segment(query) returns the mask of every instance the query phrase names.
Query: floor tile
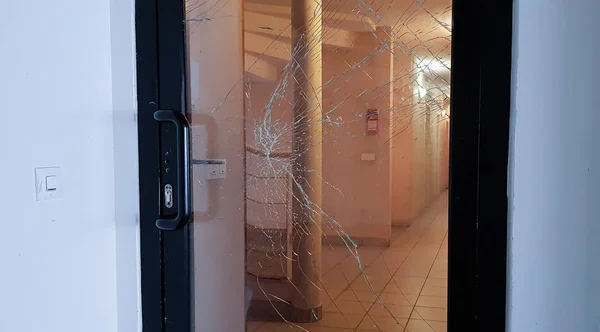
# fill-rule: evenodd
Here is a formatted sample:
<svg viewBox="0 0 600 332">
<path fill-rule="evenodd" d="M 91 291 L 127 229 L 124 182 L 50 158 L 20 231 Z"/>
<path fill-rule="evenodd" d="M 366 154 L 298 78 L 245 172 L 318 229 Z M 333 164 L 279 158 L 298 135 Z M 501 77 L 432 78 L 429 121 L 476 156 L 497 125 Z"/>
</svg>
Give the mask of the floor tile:
<svg viewBox="0 0 600 332">
<path fill-rule="evenodd" d="M 433 271 L 433 270 L 429 273 L 428 277 L 433 278 L 439 278 L 446 279 L 448 275 L 448 274 L 447 270 L 443 270 Z"/>
<path fill-rule="evenodd" d="M 365 315 L 359 314 L 333 313 L 329 313 L 326 315 L 324 314 L 321 322 L 319 322 L 321 326 L 328 327 L 342 328 L 351 329 L 355 329 L 359 324 L 362 320 Z"/>
<path fill-rule="evenodd" d="M 367 311 L 371 305 L 370 303 L 363 303 L 356 301 L 342 301 L 336 300 L 323 309 L 326 312 L 339 312 L 347 314 L 360 314 L 364 315 Z"/>
<path fill-rule="evenodd" d="M 419 314 L 420 315 L 422 319 L 434 321 L 447 321 L 447 310 L 445 309 L 440 308 L 418 307 L 419 306 L 415 307 L 415 312 Z"/>
<path fill-rule="evenodd" d="M 427 321 L 428 324 L 437 332 L 447 332 L 447 324 L 446 322 L 432 321 Z"/>
<path fill-rule="evenodd" d="M 386 293 L 384 292 L 379 295 L 380 298 L 383 303 L 387 305 L 389 304 L 404 305 L 413 305 L 416 303 L 411 303 L 406 296 L 406 295 L 399 293 Z"/>
<path fill-rule="evenodd" d="M 426 278 L 420 277 L 413 277 L 395 276 L 393 279 L 394 284 L 401 293 L 406 294 L 420 294 L 421 290 L 423 286 L 426 282 Z"/>
<path fill-rule="evenodd" d="M 325 301 L 330 302 L 335 299 L 337 299 L 340 295 L 342 293 L 346 290 L 338 288 L 323 287 L 322 290 L 323 290 L 322 297 L 325 303 Z"/>
<path fill-rule="evenodd" d="M 411 319 L 408 323 L 406 328 L 406 332 L 436 332 L 432 326 L 427 322 L 423 320 L 417 320 Z"/>
<path fill-rule="evenodd" d="M 351 290 L 344 290 L 336 299 L 336 300 L 347 301 L 359 301 L 358 297 L 356 296 L 355 292 L 350 289 Z"/>
<path fill-rule="evenodd" d="M 440 287 L 447 287 L 447 279 L 437 278 L 428 278 L 425 284 L 425 286 Z"/>
<path fill-rule="evenodd" d="M 424 286 L 421 292 L 421 295 L 430 296 L 447 297 L 447 287 L 442 287 Z"/>
<path fill-rule="evenodd" d="M 364 277 L 360 277 L 351 283 L 350 287 L 355 291 L 365 291 L 380 292 L 384 290 L 386 286 L 389 282 L 389 280 L 377 279 L 373 278 L 373 279 L 369 278 L 367 281 Z"/>
<path fill-rule="evenodd" d="M 378 316 L 367 316 L 361 323 L 358 328 L 360 330 L 371 331 L 394 332 L 402 332 L 407 323 L 408 319 L 403 318 L 399 318 Z"/>
<path fill-rule="evenodd" d="M 413 311 L 413 306 L 409 305 L 404 305 L 386 304 L 382 306 L 376 302 L 371 308 L 368 313 L 371 316 L 393 317 L 398 318 L 407 318 L 411 317 L 412 309 Z"/>
<path fill-rule="evenodd" d="M 359 259 L 347 248 L 340 246 L 323 246 L 323 321 L 310 324 L 264 323 L 253 322 L 248 324 L 248 332 L 294 332 L 298 331 L 321 332 L 366 332 L 370 331 L 391 332 L 447 332 L 447 272 L 448 268 L 447 245 L 447 212 L 443 204 L 436 203 L 408 228 L 394 229 L 390 248 L 358 247 Z M 364 280 L 366 274 L 369 284 Z"/>
<path fill-rule="evenodd" d="M 360 302 L 372 303 L 376 301 L 378 292 L 376 293 L 371 292 L 373 291 L 354 291 L 354 293 L 357 298 Z"/>
<path fill-rule="evenodd" d="M 419 306 L 424 307 L 443 308 L 447 308 L 447 298 L 445 297 L 438 297 L 432 296 L 420 295 L 417 301 L 416 305 Z"/>
</svg>

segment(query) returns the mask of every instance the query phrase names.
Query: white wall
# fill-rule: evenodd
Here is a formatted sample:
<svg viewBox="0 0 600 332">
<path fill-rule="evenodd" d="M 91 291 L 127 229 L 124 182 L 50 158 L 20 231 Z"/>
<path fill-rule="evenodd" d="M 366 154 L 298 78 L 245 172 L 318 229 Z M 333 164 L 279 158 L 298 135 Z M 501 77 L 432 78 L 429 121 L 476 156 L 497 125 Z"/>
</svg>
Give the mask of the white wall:
<svg viewBox="0 0 600 332">
<path fill-rule="evenodd" d="M 0 258 L 3 264 L 0 280 L 0 319 L 3 331 L 14 332 L 48 331 L 87 332 L 135 331 L 140 329 L 137 253 L 137 163 L 134 72 L 133 1 L 85 0 L 54 0 L 0 1 L 0 46 L 0 92 L 3 126 L 0 136 L 2 151 L 0 169 L 4 189 L 0 195 L 2 238 L 0 245 Z M 37 202 L 35 198 L 34 167 L 61 166 L 63 178 L 63 195 L 61 199 Z"/>
<path fill-rule="evenodd" d="M 600 331 L 600 311 L 597 303 L 600 298 L 600 218 L 598 212 L 600 180 L 599 119 L 600 94 L 596 83 L 600 74 L 600 38 L 597 33 L 597 18 L 600 14 L 600 3 L 596 0 L 516 0 L 514 17 L 512 107 L 509 195 L 509 215 L 508 330 L 513 332 Z"/>
<path fill-rule="evenodd" d="M 113 118 L 114 190 L 116 238 L 117 288 L 117 318 L 119 332 L 141 331 L 141 307 L 139 217 L 139 188 L 137 124 L 137 103 L 135 29 L 135 0 L 110 0 L 111 33 L 112 95 Z"/>
</svg>

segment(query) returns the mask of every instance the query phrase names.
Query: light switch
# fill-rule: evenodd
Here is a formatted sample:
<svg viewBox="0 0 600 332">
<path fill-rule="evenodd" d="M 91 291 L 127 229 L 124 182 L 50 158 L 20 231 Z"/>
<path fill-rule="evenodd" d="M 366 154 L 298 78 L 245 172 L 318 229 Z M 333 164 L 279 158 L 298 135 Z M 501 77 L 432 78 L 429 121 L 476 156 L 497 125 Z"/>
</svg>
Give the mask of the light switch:
<svg viewBox="0 0 600 332">
<path fill-rule="evenodd" d="M 54 175 L 50 175 L 52 176 L 46 176 L 46 191 L 53 191 L 57 190 L 59 183 L 58 185 L 58 180 L 56 176 Z"/>
<path fill-rule="evenodd" d="M 374 161 L 375 159 L 375 153 L 362 153 L 361 156 L 361 160 L 366 161 Z"/>
<path fill-rule="evenodd" d="M 60 167 L 46 167 L 42 168 L 35 168 L 35 181 L 36 199 L 37 201 L 53 199 L 62 197 L 61 182 L 62 179 Z"/>
</svg>

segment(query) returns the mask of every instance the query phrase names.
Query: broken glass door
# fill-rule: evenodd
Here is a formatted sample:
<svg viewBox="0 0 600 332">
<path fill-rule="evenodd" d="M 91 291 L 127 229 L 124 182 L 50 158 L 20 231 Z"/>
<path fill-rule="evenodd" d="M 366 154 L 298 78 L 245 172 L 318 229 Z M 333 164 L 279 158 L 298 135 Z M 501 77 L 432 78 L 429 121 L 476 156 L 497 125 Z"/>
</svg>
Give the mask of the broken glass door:
<svg viewBox="0 0 600 332">
<path fill-rule="evenodd" d="M 451 0 L 374 0 L 188 0 L 185 4 L 187 40 L 187 119 L 189 125 L 192 195 L 192 268 L 193 290 L 189 294 L 194 307 L 193 323 L 196 331 L 355 331 L 445 331 L 447 292 L 447 209 L 450 78 Z"/>
</svg>

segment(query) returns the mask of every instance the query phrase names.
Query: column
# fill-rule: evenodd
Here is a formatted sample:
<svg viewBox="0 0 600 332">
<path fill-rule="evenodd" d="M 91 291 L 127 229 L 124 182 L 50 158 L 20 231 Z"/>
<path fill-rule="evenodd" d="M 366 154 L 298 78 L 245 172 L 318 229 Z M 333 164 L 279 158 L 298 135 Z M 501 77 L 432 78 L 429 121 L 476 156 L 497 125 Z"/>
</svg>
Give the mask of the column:
<svg viewBox="0 0 600 332">
<path fill-rule="evenodd" d="M 296 289 L 292 298 L 292 309 L 291 320 L 298 322 L 309 322 L 319 320 L 322 316 L 321 289 L 321 261 L 322 231 L 321 226 L 322 188 L 322 96 L 321 92 L 322 80 L 322 14 L 322 0 L 292 0 L 291 4 L 292 24 L 292 60 L 294 68 L 293 76 L 293 144 L 292 165 L 294 180 L 292 184 L 292 190 L 294 197 L 292 206 L 293 252 L 292 281 Z"/>
</svg>

